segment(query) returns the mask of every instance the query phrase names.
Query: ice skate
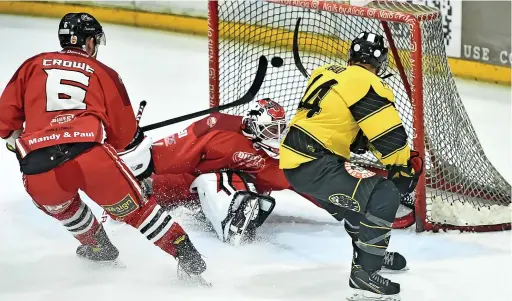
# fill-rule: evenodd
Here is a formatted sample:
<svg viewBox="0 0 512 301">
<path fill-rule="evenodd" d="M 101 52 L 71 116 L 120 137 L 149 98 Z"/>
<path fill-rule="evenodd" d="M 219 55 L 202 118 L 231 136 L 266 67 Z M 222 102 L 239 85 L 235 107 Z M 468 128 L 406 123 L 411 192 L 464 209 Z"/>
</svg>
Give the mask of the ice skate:
<svg viewBox="0 0 512 301">
<path fill-rule="evenodd" d="M 407 262 L 404 256 L 397 252 L 386 252 L 383 261 L 382 268 L 381 272 L 386 273 L 393 273 L 400 272 L 408 270 Z M 354 252 L 353 256 L 352 265 L 352 269 L 354 265 L 359 264 L 357 260 L 357 252 Z"/>
<path fill-rule="evenodd" d="M 197 250 L 189 239 L 188 235 L 184 234 L 176 239 L 173 243 L 176 249 L 177 253 L 176 259 L 178 262 L 177 277 L 181 280 L 191 284 L 195 284 L 203 286 L 212 286 L 201 274 L 206 270 L 206 264 L 201 255 Z"/>
<path fill-rule="evenodd" d="M 81 245 L 77 248 L 76 253 L 80 258 L 85 259 L 89 261 L 100 263 L 104 263 L 117 265 L 116 261 L 119 255 L 118 249 L 112 244 L 105 231 L 102 225 L 95 234 L 97 243 L 96 245 Z"/>
<path fill-rule="evenodd" d="M 346 299 L 350 301 L 397 301 L 401 300 L 399 295 L 400 291 L 400 285 L 389 280 L 379 275 L 377 271 L 370 274 L 362 269 L 360 265 L 354 265 L 352 268 L 349 285 L 353 290 L 353 294 Z"/>
<path fill-rule="evenodd" d="M 382 271 L 384 273 L 389 273 L 406 271 L 409 269 L 407 265 L 407 262 L 404 256 L 397 252 L 386 252 L 383 260 Z"/>
</svg>

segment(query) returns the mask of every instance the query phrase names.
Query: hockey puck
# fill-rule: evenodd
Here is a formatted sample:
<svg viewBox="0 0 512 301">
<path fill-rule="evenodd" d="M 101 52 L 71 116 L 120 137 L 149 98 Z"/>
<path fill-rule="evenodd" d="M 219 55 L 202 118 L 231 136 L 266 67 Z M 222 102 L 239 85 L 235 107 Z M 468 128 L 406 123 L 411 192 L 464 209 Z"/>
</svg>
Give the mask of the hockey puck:
<svg viewBox="0 0 512 301">
<path fill-rule="evenodd" d="M 284 61 L 283 60 L 281 57 L 276 56 L 271 59 L 271 65 L 274 67 L 279 67 L 283 66 Z"/>
</svg>

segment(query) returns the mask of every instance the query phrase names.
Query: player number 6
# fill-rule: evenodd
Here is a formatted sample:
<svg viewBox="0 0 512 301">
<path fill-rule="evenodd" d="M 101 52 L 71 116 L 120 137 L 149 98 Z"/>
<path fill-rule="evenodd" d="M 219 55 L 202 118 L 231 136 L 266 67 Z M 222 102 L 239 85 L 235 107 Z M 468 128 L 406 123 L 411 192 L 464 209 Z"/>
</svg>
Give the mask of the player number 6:
<svg viewBox="0 0 512 301">
<path fill-rule="evenodd" d="M 48 76 L 46 82 L 46 94 L 47 98 L 46 107 L 46 112 L 54 111 L 77 110 L 86 110 L 86 104 L 84 103 L 90 78 L 87 76 L 80 72 L 60 69 L 44 69 Z"/>
</svg>

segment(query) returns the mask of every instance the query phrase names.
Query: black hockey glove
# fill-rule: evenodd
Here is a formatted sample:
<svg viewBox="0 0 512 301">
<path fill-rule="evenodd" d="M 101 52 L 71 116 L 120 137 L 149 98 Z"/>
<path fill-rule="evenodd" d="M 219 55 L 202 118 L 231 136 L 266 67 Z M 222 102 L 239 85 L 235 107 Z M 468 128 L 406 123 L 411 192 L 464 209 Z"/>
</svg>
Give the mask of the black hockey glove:
<svg viewBox="0 0 512 301">
<path fill-rule="evenodd" d="M 392 181 L 400 192 L 402 194 L 408 194 L 413 192 L 423 171 L 423 159 L 419 155 L 418 151 L 411 151 L 410 159 L 408 161 L 408 165 L 404 167 L 405 166 L 395 166 L 395 165 L 388 167 L 388 179 Z"/>
<path fill-rule="evenodd" d="M 367 137 L 364 134 L 362 130 L 359 130 L 354 140 L 350 146 L 350 150 L 352 153 L 359 154 L 364 154 L 369 150 L 369 146 L 368 145 L 369 141 Z"/>
</svg>

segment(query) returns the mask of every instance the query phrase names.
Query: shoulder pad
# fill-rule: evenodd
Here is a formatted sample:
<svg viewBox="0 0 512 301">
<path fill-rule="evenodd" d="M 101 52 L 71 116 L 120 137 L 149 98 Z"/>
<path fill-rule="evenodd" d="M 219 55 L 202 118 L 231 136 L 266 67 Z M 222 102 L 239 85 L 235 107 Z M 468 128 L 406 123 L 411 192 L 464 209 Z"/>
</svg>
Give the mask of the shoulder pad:
<svg viewBox="0 0 512 301">
<path fill-rule="evenodd" d="M 339 95 L 343 98 L 348 107 L 362 99 L 367 94 L 371 86 L 378 95 L 387 99 L 391 102 L 394 102 L 394 98 L 393 91 L 385 84 L 381 78 L 359 66 L 348 66 L 346 70 L 335 77 L 338 83 L 334 88 Z"/>
</svg>

